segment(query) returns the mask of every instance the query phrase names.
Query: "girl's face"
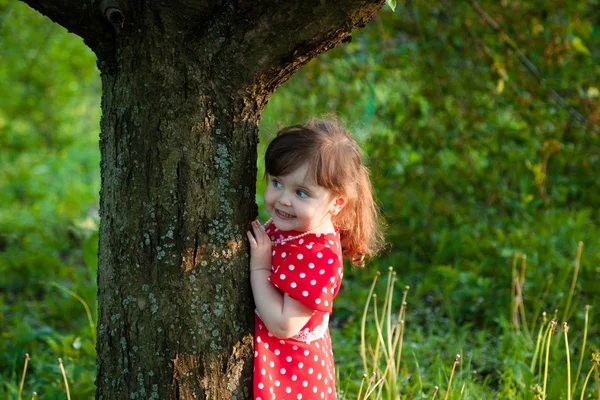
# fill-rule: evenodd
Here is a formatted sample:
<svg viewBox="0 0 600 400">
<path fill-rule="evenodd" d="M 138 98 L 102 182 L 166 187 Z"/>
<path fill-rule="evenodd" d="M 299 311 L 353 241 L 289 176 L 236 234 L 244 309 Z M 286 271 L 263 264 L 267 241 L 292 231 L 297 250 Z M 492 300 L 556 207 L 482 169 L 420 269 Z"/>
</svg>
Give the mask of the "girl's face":
<svg viewBox="0 0 600 400">
<path fill-rule="evenodd" d="M 322 224 L 324 225 L 316 232 L 332 232 L 334 228 L 331 219 L 332 213 L 338 213 L 345 203 L 344 197 L 336 196 L 329 190 L 307 180 L 306 175 L 309 168 L 305 165 L 284 176 L 271 176 L 264 194 L 264 204 L 276 227 L 282 231 L 293 230 L 302 232 L 313 229 Z"/>
</svg>

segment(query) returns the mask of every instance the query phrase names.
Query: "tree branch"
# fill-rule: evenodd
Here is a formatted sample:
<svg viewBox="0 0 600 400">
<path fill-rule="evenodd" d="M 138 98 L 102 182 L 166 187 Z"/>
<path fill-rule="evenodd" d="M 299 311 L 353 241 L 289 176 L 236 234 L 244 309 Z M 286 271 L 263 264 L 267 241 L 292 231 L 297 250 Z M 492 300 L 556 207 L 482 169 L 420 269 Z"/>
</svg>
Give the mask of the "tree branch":
<svg viewBox="0 0 600 400">
<path fill-rule="evenodd" d="M 223 7 L 219 11 L 222 15 L 211 15 L 208 25 L 202 21 L 201 42 L 200 48 L 207 48 L 206 43 L 224 42 L 222 48 L 215 54 L 208 54 L 215 71 L 220 71 L 221 78 L 232 84 L 237 80 L 236 86 L 248 88 L 252 90 L 271 92 L 311 59 L 331 48 L 349 36 L 352 29 L 365 26 L 375 13 L 383 4 L 384 0 L 331 0 L 325 2 L 317 0 L 279 2 L 271 1 L 237 1 L 235 8 Z M 230 21 L 229 25 L 222 22 Z"/>
<path fill-rule="evenodd" d="M 99 58 L 112 54 L 115 44 L 115 35 L 110 23 L 102 14 L 97 2 L 93 1 L 69 0 L 54 1 L 52 0 L 21 0 L 32 8 L 44 15 L 65 28 L 70 32 L 80 36 L 89 47 L 97 54 Z"/>
</svg>

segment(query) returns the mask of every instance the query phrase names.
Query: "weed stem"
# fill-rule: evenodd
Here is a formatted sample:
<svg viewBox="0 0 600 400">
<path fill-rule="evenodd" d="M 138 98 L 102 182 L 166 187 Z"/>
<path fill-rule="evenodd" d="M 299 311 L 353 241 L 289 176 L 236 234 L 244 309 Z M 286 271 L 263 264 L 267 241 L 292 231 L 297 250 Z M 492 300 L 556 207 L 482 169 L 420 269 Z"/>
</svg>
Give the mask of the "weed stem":
<svg viewBox="0 0 600 400">
<path fill-rule="evenodd" d="M 62 360 L 61 358 L 58 358 L 58 362 L 63 376 L 68 400 L 71 400 L 70 395 L 68 382 L 66 372 L 63 365 Z"/>
<path fill-rule="evenodd" d="M 28 353 L 26 353 L 25 358 L 24 367 L 22 377 L 19 388 L 18 399 L 19 400 L 21 400 L 22 393 L 28 364 L 30 357 Z"/>
<path fill-rule="evenodd" d="M 567 322 L 563 322 L 562 327 L 563 332 L 564 334 L 565 344 L 567 363 L 567 378 L 568 385 L 567 396 L 567 400 L 571 400 L 571 373 L 570 356 L 568 338 L 568 326 Z"/>
<path fill-rule="evenodd" d="M 455 369 L 457 365 L 460 361 L 461 356 L 458 354 L 457 354 L 454 359 L 454 360 L 448 385 L 445 397 L 445 400 L 447 400 L 449 397 L 450 391 L 454 373 L 455 373 Z"/>
<path fill-rule="evenodd" d="M 554 318 L 550 323 L 548 332 L 548 336 L 545 356 L 546 356 L 544 372 L 544 377 L 543 390 L 544 398 L 547 398 L 547 382 L 549 363 L 549 357 L 551 340 L 553 331 L 556 326 L 557 322 Z"/>
</svg>

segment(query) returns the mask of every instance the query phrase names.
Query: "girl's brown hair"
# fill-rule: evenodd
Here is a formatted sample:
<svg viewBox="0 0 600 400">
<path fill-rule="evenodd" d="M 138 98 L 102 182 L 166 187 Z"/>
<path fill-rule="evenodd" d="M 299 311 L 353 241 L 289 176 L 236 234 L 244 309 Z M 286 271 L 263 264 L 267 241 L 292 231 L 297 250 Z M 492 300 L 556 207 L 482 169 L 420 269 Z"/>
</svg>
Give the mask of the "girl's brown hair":
<svg viewBox="0 0 600 400">
<path fill-rule="evenodd" d="M 336 195 L 345 197 L 346 203 L 339 213 L 331 218 L 335 227 L 340 230 L 342 248 L 344 255 L 357 265 L 362 266 L 365 255 L 372 256 L 379 251 L 383 242 L 383 237 L 378 220 L 378 211 L 374 198 L 368 170 L 363 164 L 361 150 L 352 135 L 336 122 L 324 120 L 312 120 L 305 124 L 286 127 L 279 131 L 276 138 L 269 144 L 265 157 L 265 176 L 283 176 L 306 164 L 308 168 L 307 179 L 331 191 Z"/>
</svg>

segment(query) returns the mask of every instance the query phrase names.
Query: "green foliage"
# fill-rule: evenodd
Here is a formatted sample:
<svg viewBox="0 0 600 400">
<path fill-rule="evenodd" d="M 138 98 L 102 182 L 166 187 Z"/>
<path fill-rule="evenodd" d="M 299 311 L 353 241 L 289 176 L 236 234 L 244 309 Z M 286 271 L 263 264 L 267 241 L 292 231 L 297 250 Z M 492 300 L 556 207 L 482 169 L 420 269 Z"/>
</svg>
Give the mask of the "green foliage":
<svg viewBox="0 0 600 400">
<path fill-rule="evenodd" d="M 331 323 L 341 391 L 347 399 L 356 398 L 364 371 L 359 353 L 361 311 L 375 273 L 393 264 L 400 284 L 410 286 L 403 355 L 397 379 L 401 398 L 430 398 L 435 384 L 444 395 L 455 353 L 463 356 L 454 376 L 452 398 L 532 398 L 531 385 L 540 383 L 540 373 L 529 368 L 543 311 L 561 316 L 568 299 L 578 241 L 584 242 L 581 265 L 571 308 L 575 311 L 570 320 L 571 366 L 576 365 L 582 344 L 585 304 L 600 306 L 596 285 L 600 262 L 599 225 L 600 184 L 596 176 L 600 166 L 600 135 L 580 124 L 556 101 L 551 88 L 593 123 L 600 121 L 598 1 L 558 1 L 546 4 L 514 0 L 482 3 L 483 9 L 502 26 L 508 37 L 491 30 L 468 2 L 401 2 L 394 13 L 384 10 L 349 42 L 310 62 L 272 97 L 261 124 L 260 155 L 279 127 L 334 112 L 348 126 L 362 144 L 387 227 L 388 248 L 364 270 L 348 268 Z M 90 331 L 96 322 L 97 216 L 99 181 L 98 131 L 100 87 L 93 55 L 79 39 L 17 2 L 0 0 L 0 80 L 11 84 L 0 86 L 0 373 L 0 397 L 17 398 L 25 353 L 31 354 L 24 395 L 30 397 L 34 390 L 46 398 L 65 398 L 57 357 L 64 360 L 73 398 L 90 398 L 94 390 L 94 338 Z M 528 255 L 522 290 L 530 337 L 513 323 L 512 259 L 516 252 Z M 559 332 L 555 334 L 551 344 L 548 398 L 565 398 L 565 357 Z M 519 51 L 535 64 L 544 81 L 531 74 L 518 57 Z M 597 331 L 598 321 L 592 308 L 590 323 Z M 590 334 L 586 351 L 599 343 Z M 591 367 L 586 355 L 582 375 Z M 259 176 L 259 193 L 265 185 Z"/>
<path fill-rule="evenodd" d="M 95 338 L 90 329 L 89 319 L 95 319 L 96 273 L 97 211 L 99 184 L 98 124 L 99 116 L 99 81 L 93 55 L 80 40 L 19 2 L 1 0 L 0 5 L 0 80 L 5 83 L 0 86 L 0 210 L 0 360 L 0 398 L 17 398 L 25 353 L 31 354 L 23 395 L 29 399 L 34 390 L 44 398 L 64 398 L 62 378 L 57 358 L 63 359 L 74 398 L 88 398 L 94 395 L 95 357 Z M 83 303 L 92 310 L 88 317 Z"/>
</svg>

